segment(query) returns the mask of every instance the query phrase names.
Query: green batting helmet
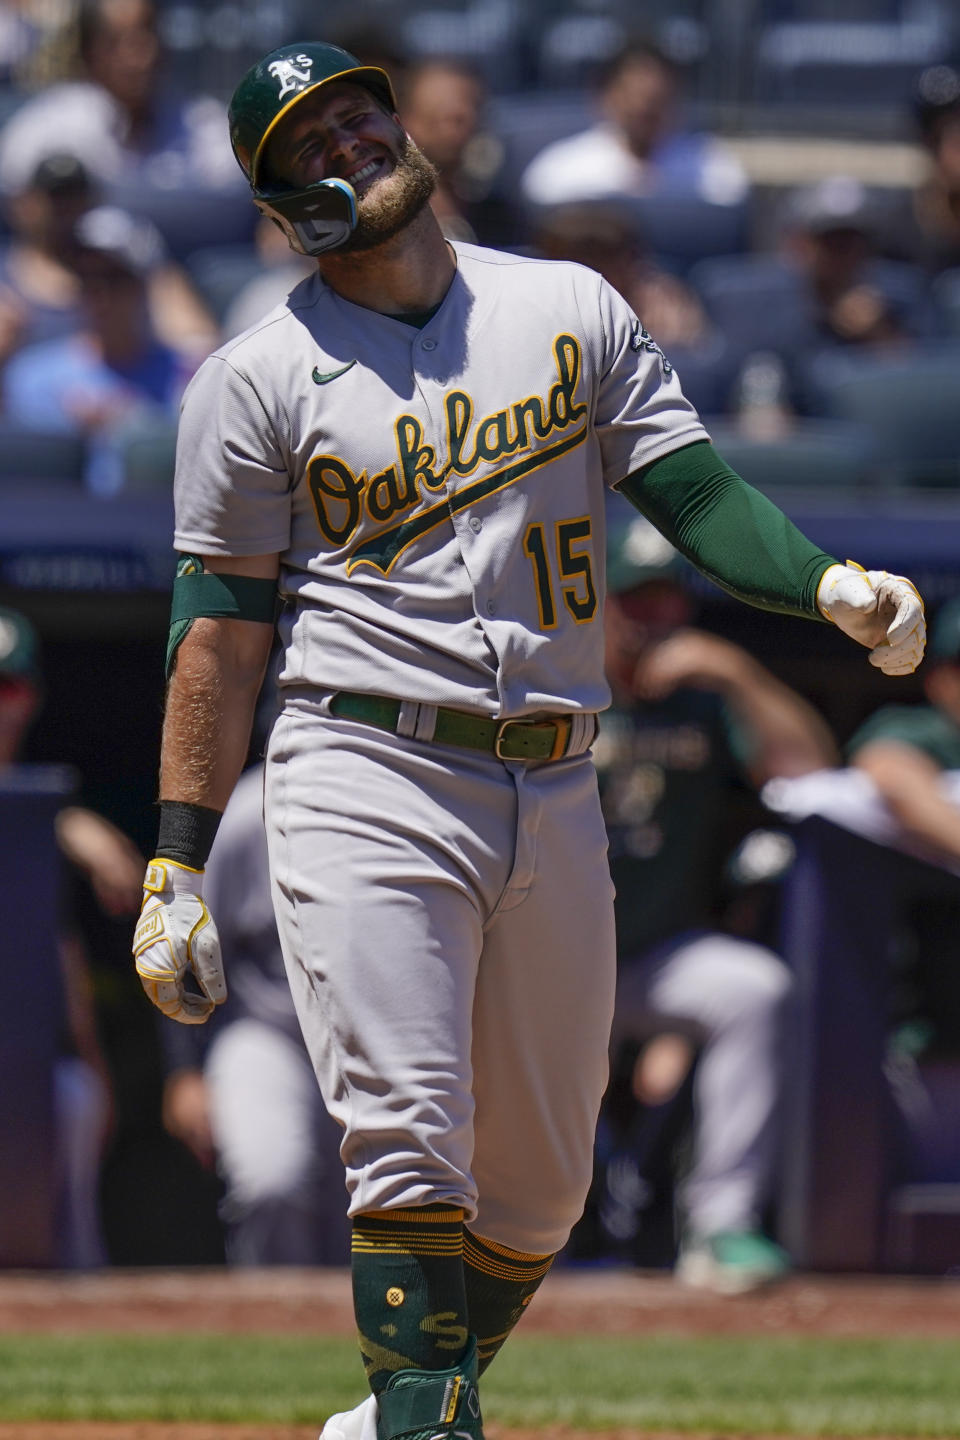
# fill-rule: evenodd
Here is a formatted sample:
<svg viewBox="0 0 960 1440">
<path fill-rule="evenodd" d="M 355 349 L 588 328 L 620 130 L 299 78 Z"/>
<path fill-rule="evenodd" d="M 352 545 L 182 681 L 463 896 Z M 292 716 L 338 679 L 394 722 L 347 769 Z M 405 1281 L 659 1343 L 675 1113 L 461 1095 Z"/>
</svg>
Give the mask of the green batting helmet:
<svg viewBox="0 0 960 1440">
<path fill-rule="evenodd" d="M 263 176 L 263 158 L 268 139 L 303 96 L 332 81 L 342 80 L 365 87 L 391 114 L 398 109 L 391 82 L 382 68 L 362 65 L 354 55 L 334 45 L 312 42 L 285 45 L 268 53 L 250 69 L 237 86 L 229 106 L 229 126 L 232 149 L 249 182 L 256 206 L 283 228 L 293 249 L 314 256 L 344 243 L 356 224 L 356 198 L 352 186 L 339 178 L 315 182 L 297 191 Z"/>
</svg>

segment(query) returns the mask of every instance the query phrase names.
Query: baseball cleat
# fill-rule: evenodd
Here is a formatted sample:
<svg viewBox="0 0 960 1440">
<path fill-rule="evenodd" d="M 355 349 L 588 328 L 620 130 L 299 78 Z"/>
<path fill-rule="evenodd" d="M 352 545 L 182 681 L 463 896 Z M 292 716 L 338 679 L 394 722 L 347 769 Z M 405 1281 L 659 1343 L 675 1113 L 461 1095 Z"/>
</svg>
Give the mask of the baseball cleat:
<svg viewBox="0 0 960 1440">
<path fill-rule="evenodd" d="M 783 1250 L 765 1236 L 756 1232 L 723 1232 L 693 1241 L 683 1246 L 675 1271 L 677 1279 L 688 1286 L 730 1296 L 744 1294 L 784 1278 L 790 1267 L 789 1258 Z"/>
<path fill-rule="evenodd" d="M 377 1408 L 376 1397 L 371 1394 L 353 1409 L 348 1411 L 335 1413 L 328 1418 L 318 1440 L 377 1440 Z"/>
<path fill-rule="evenodd" d="M 477 1340 L 471 1335 L 465 1354 L 455 1366 L 438 1371 L 404 1370 L 392 1374 L 379 1398 L 379 1413 L 376 1426 L 378 1440 L 484 1440 L 477 1384 Z"/>
</svg>

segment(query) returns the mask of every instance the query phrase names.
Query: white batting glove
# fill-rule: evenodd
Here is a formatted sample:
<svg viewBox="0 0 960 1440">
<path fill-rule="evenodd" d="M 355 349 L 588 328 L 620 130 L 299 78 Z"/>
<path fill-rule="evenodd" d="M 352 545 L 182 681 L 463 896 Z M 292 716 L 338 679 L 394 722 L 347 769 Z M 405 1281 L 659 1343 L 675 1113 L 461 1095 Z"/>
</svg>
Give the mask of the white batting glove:
<svg viewBox="0 0 960 1440">
<path fill-rule="evenodd" d="M 200 1024 L 207 1020 L 214 1008 L 225 1000 L 227 992 L 216 927 L 201 896 L 203 871 L 195 871 L 166 858 L 151 860 L 144 879 L 144 899 L 133 942 L 136 969 L 148 998 L 167 1016 L 185 1024 Z M 183 982 L 188 969 L 193 973 L 203 995 L 198 995 L 186 989 Z"/>
<path fill-rule="evenodd" d="M 901 675 L 913 673 L 924 656 L 926 631 L 923 601 L 916 588 L 907 578 L 882 571 L 866 571 L 849 560 L 845 565 L 831 565 L 821 577 L 816 598 L 822 614 L 847 634 L 870 649 L 869 662 L 886 674 Z"/>
</svg>

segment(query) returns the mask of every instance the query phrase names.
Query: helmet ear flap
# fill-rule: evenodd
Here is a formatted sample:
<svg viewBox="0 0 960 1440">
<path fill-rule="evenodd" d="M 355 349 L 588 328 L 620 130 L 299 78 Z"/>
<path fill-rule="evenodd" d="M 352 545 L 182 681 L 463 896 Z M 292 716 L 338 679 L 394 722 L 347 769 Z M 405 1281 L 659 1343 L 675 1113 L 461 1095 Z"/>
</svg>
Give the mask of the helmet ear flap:
<svg viewBox="0 0 960 1440">
<path fill-rule="evenodd" d="M 258 209 L 281 227 L 292 249 L 307 256 L 317 256 L 340 246 L 350 237 L 357 223 L 357 206 L 355 190 L 348 182 L 336 178 L 319 182 L 302 190 L 255 195 L 254 200 Z"/>
</svg>

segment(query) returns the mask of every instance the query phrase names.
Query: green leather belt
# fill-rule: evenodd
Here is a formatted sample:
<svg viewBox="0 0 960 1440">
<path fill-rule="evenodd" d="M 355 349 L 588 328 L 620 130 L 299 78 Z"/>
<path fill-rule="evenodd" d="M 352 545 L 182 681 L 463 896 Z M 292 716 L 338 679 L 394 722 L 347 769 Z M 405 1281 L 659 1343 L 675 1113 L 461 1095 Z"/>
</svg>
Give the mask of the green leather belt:
<svg viewBox="0 0 960 1440">
<path fill-rule="evenodd" d="M 517 719 L 500 721 L 438 706 L 432 742 L 488 752 L 503 760 L 550 761 L 562 758 L 569 748 L 572 728 L 571 717 L 562 715 L 546 720 Z M 402 702 L 392 698 L 338 691 L 330 701 L 330 713 L 337 717 L 370 724 L 397 734 Z"/>
</svg>

